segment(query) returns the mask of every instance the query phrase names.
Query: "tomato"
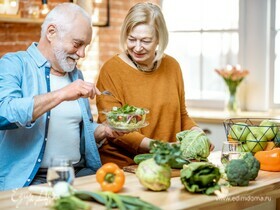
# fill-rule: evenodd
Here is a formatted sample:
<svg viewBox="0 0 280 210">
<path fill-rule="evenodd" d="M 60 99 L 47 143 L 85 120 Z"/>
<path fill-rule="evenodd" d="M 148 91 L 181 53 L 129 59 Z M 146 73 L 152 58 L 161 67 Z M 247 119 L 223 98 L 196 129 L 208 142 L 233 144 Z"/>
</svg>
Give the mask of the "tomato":
<svg viewBox="0 0 280 210">
<path fill-rule="evenodd" d="M 102 190 L 105 191 L 118 192 L 122 189 L 125 182 L 125 176 L 123 170 L 119 168 L 117 164 L 113 163 L 107 163 L 97 170 L 96 177 L 97 182 L 100 184 Z"/>
<path fill-rule="evenodd" d="M 137 115 L 135 116 L 137 121 L 138 122 L 142 120 L 142 116 L 141 115 Z"/>
</svg>

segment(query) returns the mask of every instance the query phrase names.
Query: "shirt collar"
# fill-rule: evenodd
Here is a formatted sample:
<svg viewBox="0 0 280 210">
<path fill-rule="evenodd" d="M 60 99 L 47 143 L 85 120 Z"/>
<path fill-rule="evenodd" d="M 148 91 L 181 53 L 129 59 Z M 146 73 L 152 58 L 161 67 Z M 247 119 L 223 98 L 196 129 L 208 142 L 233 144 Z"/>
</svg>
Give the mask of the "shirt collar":
<svg viewBox="0 0 280 210">
<path fill-rule="evenodd" d="M 36 42 L 34 42 L 28 47 L 27 52 L 32 58 L 34 60 L 38 67 L 41 67 L 45 65 L 50 68 L 51 67 L 50 63 L 42 54 L 37 47 L 38 43 Z"/>
</svg>

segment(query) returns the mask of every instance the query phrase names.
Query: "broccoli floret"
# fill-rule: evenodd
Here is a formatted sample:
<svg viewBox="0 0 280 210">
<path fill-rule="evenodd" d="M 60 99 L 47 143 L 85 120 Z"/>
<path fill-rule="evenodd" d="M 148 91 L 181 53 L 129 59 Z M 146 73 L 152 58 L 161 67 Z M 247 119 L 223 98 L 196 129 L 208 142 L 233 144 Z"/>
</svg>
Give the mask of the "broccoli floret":
<svg viewBox="0 0 280 210">
<path fill-rule="evenodd" d="M 244 153 L 241 157 L 248 165 L 248 167 L 250 175 L 250 180 L 255 180 L 258 175 L 258 173 L 260 169 L 260 162 L 255 158 L 251 152 L 248 152 Z"/>
<path fill-rule="evenodd" d="M 248 186 L 249 184 L 250 176 L 248 164 L 242 159 L 233 159 L 235 160 L 231 160 L 226 166 L 225 170 L 229 183 L 233 186 Z"/>
</svg>

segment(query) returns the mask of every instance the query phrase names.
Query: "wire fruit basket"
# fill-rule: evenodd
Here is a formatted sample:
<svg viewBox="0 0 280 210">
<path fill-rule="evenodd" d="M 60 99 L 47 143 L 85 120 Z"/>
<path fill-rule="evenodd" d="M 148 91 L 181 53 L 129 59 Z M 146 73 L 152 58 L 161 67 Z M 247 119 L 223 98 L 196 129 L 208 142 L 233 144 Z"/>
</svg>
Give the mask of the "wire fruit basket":
<svg viewBox="0 0 280 210">
<path fill-rule="evenodd" d="M 270 118 L 229 118 L 231 119 L 226 119 L 223 123 L 225 130 L 226 136 L 228 141 L 237 141 L 241 142 L 241 146 L 240 151 L 256 153 L 256 152 L 266 150 L 270 150 L 280 146 L 280 119 Z"/>
</svg>

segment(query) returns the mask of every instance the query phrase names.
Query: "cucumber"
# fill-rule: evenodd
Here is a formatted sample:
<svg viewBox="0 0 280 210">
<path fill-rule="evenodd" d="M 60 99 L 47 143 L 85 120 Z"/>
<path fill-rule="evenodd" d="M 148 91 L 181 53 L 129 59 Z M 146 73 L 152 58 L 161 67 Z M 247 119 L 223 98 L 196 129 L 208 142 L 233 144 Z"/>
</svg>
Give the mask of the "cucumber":
<svg viewBox="0 0 280 210">
<path fill-rule="evenodd" d="M 134 157 L 134 161 L 137 165 L 138 164 L 143 161 L 148 159 L 152 158 L 154 154 L 150 153 L 146 153 L 144 154 L 139 154 Z"/>
<path fill-rule="evenodd" d="M 174 169 L 182 169 L 184 164 L 188 164 L 191 162 L 182 158 L 176 158 L 175 160 L 170 163 L 170 167 Z M 154 154 L 152 153 L 146 153 L 144 154 L 139 154 L 134 157 L 134 161 L 137 165 L 138 164 L 143 161 L 148 159 L 153 158 Z"/>
</svg>

